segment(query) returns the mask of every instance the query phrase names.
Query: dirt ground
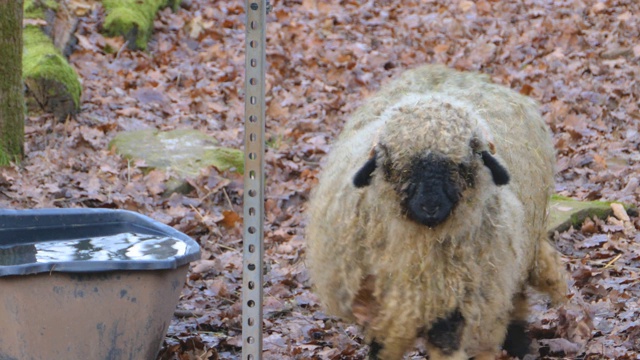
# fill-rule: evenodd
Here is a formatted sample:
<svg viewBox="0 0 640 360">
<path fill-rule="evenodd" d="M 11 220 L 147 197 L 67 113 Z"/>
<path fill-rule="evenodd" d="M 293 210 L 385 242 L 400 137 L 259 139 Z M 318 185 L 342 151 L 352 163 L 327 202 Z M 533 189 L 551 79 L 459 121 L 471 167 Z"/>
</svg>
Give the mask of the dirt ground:
<svg viewBox="0 0 640 360">
<path fill-rule="evenodd" d="M 558 156 L 556 193 L 581 200 L 613 200 L 637 204 L 639 199 L 640 49 L 640 4 L 636 0 L 398 1 L 274 0 L 267 30 L 267 183 L 266 190 L 264 359 L 363 359 L 368 351 L 358 328 L 325 315 L 311 291 L 304 265 L 305 204 L 324 157 L 346 118 L 366 97 L 402 71 L 426 63 L 441 63 L 460 70 L 482 71 L 495 81 L 536 99 L 553 133 Z M 163 195 L 170 173 L 147 169 L 144 162 L 123 159 L 108 148 L 108 143 L 118 131 L 152 128 L 163 130 L 192 127 L 212 135 L 224 146 L 242 148 L 243 131 L 244 37 L 244 2 L 227 0 L 185 0 L 176 14 L 165 8 L 156 20 L 154 34 L 147 52 L 127 50 L 122 39 L 104 37 L 99 30 L 105 14 L 99 6 L 82 19 L 77 32 L 79 43 L 70 59 L 83 80 L 82 113 L 60 124 L 49 115 L 30 115 L 26 125 L 26 157 L 22 165 L 0 169 L 0 207 L 13 208 L 71 207 L 99 207 L 135 210 L 172 226 L 196 239 L 202 247 L 203 261 L 193 264 L 175 317 L 158 359 L 239 359 L 241 347 L 242 175 L 209 168 L 188 180 L 193 190 L 186 194 Z M 568 304 L 556 309 L 547 309 L 543 301 L 535 304 L 528 332 L 535 339 L 531 357 L 549 359 L 637 359 L 640 355 L 640 250 L 637 218 L 589 220 L 579 228 L 558 234 L 554 237 L 572 281 Z M 409 359 L 426 359 L 424 345 L 417 344 Z"/>
</svg>

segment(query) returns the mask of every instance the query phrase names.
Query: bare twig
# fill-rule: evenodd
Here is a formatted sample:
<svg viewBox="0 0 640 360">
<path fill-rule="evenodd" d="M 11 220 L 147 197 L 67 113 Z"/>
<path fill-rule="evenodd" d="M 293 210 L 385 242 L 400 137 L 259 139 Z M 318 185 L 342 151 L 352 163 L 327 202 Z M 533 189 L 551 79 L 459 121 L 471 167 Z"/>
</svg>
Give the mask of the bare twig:
<svg viewBox="0 0 640 360">
<path fill-rule="evenodd" d="M 225 197 L 228 203 L 230 211 L 231 210 L 233 210 L 233 206 L 229 196 L 225 188 L 223 186 L 222 190 Z"/>
<path fill-rule="evenodd" d="M 123 45 L 122 45 L 118 51 L 114 60 L 117 60 L 119 57 L 121 53 L 128 44 L 129 40 L 125 41 Z"/>
<path fill-rule="evenodd" d="M 204 313 L 200 311 L 194 311 L 178 309 L 174 311 L 174 316 L 184 318 L 196 317 L 200 317 L 204 315 Z"/>
<path fill-rule="evenodd" d="M 613 263 L 619 259 L 622 255 L 623 254 L 619 254 L 615 257 L 604 266 L 604 268 L 607 268 L 613 265 Z"/>
<path fill-rule="evenodd" d="M 195 212 L 199 219 L 201 223 L 205 225 L 209 231 L 209 232 L 213 234 L 217 234 L 217 229 L 214 228 L 208 225 L 205 221 L 204 217 L 197 208 L 190 204 L 191 209 Z"/>
</svg>

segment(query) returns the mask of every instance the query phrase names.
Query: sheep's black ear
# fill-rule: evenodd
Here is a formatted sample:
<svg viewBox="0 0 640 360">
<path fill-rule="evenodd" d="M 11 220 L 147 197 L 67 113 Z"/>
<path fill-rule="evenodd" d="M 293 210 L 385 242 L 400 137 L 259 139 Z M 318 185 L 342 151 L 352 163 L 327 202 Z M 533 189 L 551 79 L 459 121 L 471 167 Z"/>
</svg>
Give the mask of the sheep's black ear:
<svg viewBox="0 0 640 360">
<path fill-rule="evenodd" d="M 499 186 L 508 184 L 510 177 L 508 171 L 487 151 L 483 151 L 480 153 L 484 164 L 491 172 L 494 183 Z"/>
<path fill-rule="evenodd" d="M 356 173 L 353 179 L 353 183 L 355 187 L 360 188 L 370 185 L 371 181 L 371 177 L 373 172 L 376 168 L 376 155 L 374 154 Z"/>
</svg>

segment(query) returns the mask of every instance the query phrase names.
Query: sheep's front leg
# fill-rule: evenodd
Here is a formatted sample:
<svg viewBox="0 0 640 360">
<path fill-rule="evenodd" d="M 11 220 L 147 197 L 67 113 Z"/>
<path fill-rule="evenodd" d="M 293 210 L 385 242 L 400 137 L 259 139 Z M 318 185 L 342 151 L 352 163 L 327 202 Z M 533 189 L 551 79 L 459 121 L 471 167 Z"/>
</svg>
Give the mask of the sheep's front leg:
<svg viewBox="0 0 640 360">
<path fill-rule="evenodd" d="M 387 327 L 383 328 L 385 333 L 379 332 L 374 338 L 370 345 L 369 356 L 369 360 L 397 360 L 401 359 L 406 351 L 410 349 L 415 342 L 417 335 L 417 330 L 412 321 L 406 322 L 394 322 Z"/>
<path fill-rule="evenodd" d="M 431 328 L 426 332 L 427 343 L 430 359 L 435 360 L 468 360 L 466 352 L 462 348 L 462 337 L 464 332 L 465 320 L 459 309 L 456 309 L 444 318 L 440 318 L 432 324 Z"/>
<path fill-rule="evenodd" d="M 496 358 L 497 353 L 493 352 L 484 352 L 477 355 L 472 359 L 477 360 L 495 360 Z"/>
<path fill-rule="evenodd" d="M 415 343 L 415 338 L 397 337 L 386 338 L 380 351 L 378 360 L 395 360 L 402 359 L 404 354 Z"/>
<path fill-rule="evenodd" d="M 507 328 L 506 335 L 502 347 L 509 355 L 523 359 L 530 351 L 531 340 L 527 334 L 526 331 L 528 325 L 527 320 L 529 312 L 529 308 L 528 299 L 526 293 L 522 292 L 515 295 L 513 300 L 514 308 L 511 313 L 511 317 L 510 322 Z"/>
<path fill-rule="evenodd" d="M 429 352 L 429 359 L 432 360 L 469 360 L 469 358 L 464 350 L 458 350 L 452 353 L 445 353 L 440 349 L 427 344 L 427 348 Z"/>
<path fill-rule="evenodd" d="M 368 359 L 371 360 L 379 360 L 379 354 L 382 349 L 382 345 L 374 339 L 370 344 L 369 346 Z"/>
</svg>

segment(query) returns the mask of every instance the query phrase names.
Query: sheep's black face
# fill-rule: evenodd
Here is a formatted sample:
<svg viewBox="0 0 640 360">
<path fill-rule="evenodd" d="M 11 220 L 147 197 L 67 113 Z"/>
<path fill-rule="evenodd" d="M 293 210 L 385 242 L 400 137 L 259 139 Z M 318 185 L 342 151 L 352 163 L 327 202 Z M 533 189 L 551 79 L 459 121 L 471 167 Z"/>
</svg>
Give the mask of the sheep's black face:
<svg viewBox="0 0 640 360">
<path fill-rule="evenodd" d="M 510 179 L 508 171 L 487 151 L 477 152 L 478 161 L 458 164 L 453 162 L 446 156 L 432 153 L 426 156 L 417 156 L 410 161 L 408 167 L 397 168 L 389 159 L 384 146 L 379 144 L 378 149 L 384 155 L 380 156 L 377 151 L 356 173 L 353 179 L 354 186 L 358 188 L 369 186 L 375 171 L 380 164 L 386 182 L 393 184 L 401 199 L 401 204 L 404 214 L 412 220 L 430 227 L 434 227 L 442 223 L 448 218 L 459 202 L 464 190 L 474 187 L 479 163 L 484 164 L 490 172 L 494 183 L 498 186 L 507 184 Z"/>
<path fill-rule="evenodd" d="M 466 167 L 460 166 L 441 156 L 431 154 L 426 157 L 420 157 L 416 159 L 402 181 L 403 185 L 399 190 L 401 194 L 403 208 L 407 216 L 412 220 L 430 227 L 434 227 L 444 222 L 454 209 L 460 200 L 463 187 L 473 185 L 473 177 L 468 174 L 462 174 L 468 172 Z M 464 183 L 459 182 L 462 178 Z"/>
<path fill-rule="evenodd" d="M 393 184 L 400 197 L 403 212 L 409 219 L 430 227 L 434 227 L 444 222 L 454 209 L 460 200 L 462 191 L 467 188 L 474 186 L 474 166 L 463 164 L 456 164 L 443 155 L 430 154 L 426 156 L 417 156 L 409 162 L 410 167 L 401 169 L 397 168 L 389 161 L 382 161 L 382 171 L 386 182 Z M 377 167 L 378 158 L 377 153 L 365 163 L 355 175 L 353 179 L 354 185 L 359 188 L 370 185 L 374 171 Z"/>
</svg>

